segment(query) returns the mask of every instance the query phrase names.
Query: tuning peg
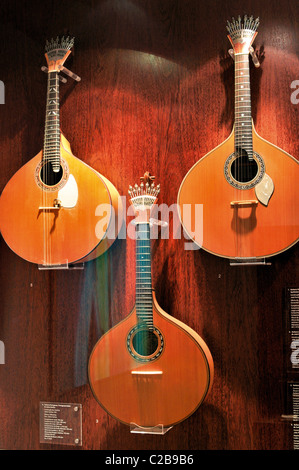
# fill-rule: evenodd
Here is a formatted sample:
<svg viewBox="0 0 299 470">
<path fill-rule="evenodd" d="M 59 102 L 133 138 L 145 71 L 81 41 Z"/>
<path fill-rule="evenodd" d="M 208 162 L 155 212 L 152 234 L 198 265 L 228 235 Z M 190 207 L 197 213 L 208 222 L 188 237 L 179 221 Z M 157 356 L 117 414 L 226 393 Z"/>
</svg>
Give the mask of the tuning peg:
<svg viewBox="0 0 299 470">
<path fill-rule="evenodd" d="M 68 69 L 62 65 L 59 65 L 58 67 L 59 71 L 63 72 L 64 73 L 76 81 L 81 81 L 81 77 L 80 77 L 76 74 L 72 72 Z"/>
<path fill-rule="evenodd" d="M 232 59 L 235 60 L 234 54 L 234 50 L 233 49 L 229 49 L 228 51 Z"/>
<path fill-rule="evenodd" d="M 257 56 L 255 51 L 252 46 L 251 46 L 249 51 L 252 58 L 254 64 L 256 68 L 260 67 L 260 63 Z"/>
</svg>

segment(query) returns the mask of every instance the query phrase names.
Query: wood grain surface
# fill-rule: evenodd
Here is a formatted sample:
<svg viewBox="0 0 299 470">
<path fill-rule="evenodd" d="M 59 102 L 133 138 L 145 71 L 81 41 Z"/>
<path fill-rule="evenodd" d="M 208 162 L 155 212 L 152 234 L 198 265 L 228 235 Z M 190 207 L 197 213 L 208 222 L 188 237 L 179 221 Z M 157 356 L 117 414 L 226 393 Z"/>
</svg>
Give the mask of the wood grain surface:
<svg viewBox="0 0 299 470">
<path fill-rule="evenodd" d="M 70 80 L 60 86 L 61 104 L 61 128 L 75 155 L 110 180 L 122 196 L 126 196 L 130 184 L 137 182 L 147 169 L 161 186 L 159 203 L 176 204 L 178 190 L 183 177 L 196 161 L 227 138 L 232 129 L 234 112 L 234 67 L 228 52 L 230 45 L 226 35 L 226 19 L 245 13 L 260 17 L 259 33 L 255 42 L 262 63 L 260 69 L 251 68 L 252 114 L 258 135 L 298 158 L 299 105 L 291 102 L 291 82 L 299 79 L 299 5 L 297 0 L 237 0 L 165 0 L 53 1 L 46 2 L 2 1 L 0 7 L 0 79 L 5 83 L 5 105 L 0 105 L 0 191 L 18 169 L 42 149 L 47 79 L 40 66 L 45 65 L 44 48 L 46 39 L 68 33 L 75 36 L 74 54 L 66 66 L 82 78 L 78 84 Z M 188 419 L 161 436 L 130 434 L 129 429 L 108 416 L 95 401 L 87 381 L 87 365 L 90 352 L 101 335 L 127 315 L 133 307 L 135 290 L 135 242 L 123 236 L 102 256 L 85 264 L 83 270 L 43 271 L 17 257 L 0 238 L 0 339 L 5 343 L 5 364 L 0 366 L 0 449 L 72 449 L 76 446 L 39 444 L 39 401 L 83 404 L 82 449 L 169 450 L 292 449 L 292 436 L 288 425 L 280 420 L 284 411 L 283 370 L 283 288 L 298 285 L 298 245 L 271 259 L 271 266 L 230 266 L 229 261 L 200 250 L 186 250 L 186 240 L 174 217 L 170 219 L 170 238 L 153 240 L 153 282 L 158 303 L 164 311 L 193 328 L 206 342 L 213 356 L 215 367 L 214 384 L 206 402 Z"/>
</svg>

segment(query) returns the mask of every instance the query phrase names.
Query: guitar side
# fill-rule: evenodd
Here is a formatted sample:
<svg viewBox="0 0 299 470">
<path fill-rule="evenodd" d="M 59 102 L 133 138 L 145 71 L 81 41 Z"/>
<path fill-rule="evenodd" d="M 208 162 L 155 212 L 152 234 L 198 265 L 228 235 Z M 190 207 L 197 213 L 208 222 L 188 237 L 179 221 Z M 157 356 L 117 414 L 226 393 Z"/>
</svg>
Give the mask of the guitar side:
<svg viewBox="0 0 299 470">
<path fill-rule="evenodd" d="M 139 426 L 150 427 L 158 425 L 171 426 L 180 422 L 188 417 L 197 409 L 207 396 L 213 381 L 214 368 L 212 357 L 208 348 L 202 338 L 190 328 L 181 322 L 173 318 L 162 310 L 153 295 L 153 316 L 155 327 L 159 329 L 162 334 L 164 343 L 163 351 L 157 359 L 149 362 L 141 362 L 134 359 L 128 350 L 127 341 L 128 333 L 137 322 L 136 311 L 136 306 L 129 316 L 106 333 L 95 346 L 91 354 L 89 362 L 89 379 L 94 396 L 101 406 L 111 415 L 118 420 L 129 425 L 133 423 Z"/>
<path fill-rule="evenodd" d="M 254 188 L 244 190 L 236 188 L 229 184 L 225 177 L 224 170 L 226 160 L 234 151 L 234 129 L 226 141 L 214 149 L 201 159 L 189 170 L 181 184 L 178 195 L 178 203 L 182 225 L 189 236 L 194 242 L 207 251 L 215 255 L 230 258 L 261 258 L 273 256 L 286 250 L 298 241 L 299 221 L 297 181 L 299 180 L 299 166 L 296 159 L 284 151 L 260 137 L 252 124 L 253 148 L 264 160 L 266 173 L 271 177 L 274 183 L 274 191 L 266 207 L 260 201 L 256 206 L 248 207 L 240 205 L 238 209 L 230 204 L 235 201 L 255 201 L 256 197 Z M 194 213 L 195 204 L 203 204 L 203 222 L 200 233 L 193 233 L 195 221 L 184 216 L 184 205 L 190 205 Z"/>
</svg>

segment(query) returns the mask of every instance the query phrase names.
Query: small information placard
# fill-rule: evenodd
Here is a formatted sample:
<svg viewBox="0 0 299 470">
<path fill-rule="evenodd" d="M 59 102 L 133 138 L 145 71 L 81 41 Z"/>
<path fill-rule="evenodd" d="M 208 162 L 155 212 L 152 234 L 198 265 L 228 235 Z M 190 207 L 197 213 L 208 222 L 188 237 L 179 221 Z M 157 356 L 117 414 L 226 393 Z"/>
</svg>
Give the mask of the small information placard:
<svg viewBox="0 0 299 470">
<path fill-rule="evenodd" d="M 70 445 L 78 446 L 82 445 L 82 404 L 76 404 L 44 402 L 40 402 L 40 443 Z"/>
</svg>

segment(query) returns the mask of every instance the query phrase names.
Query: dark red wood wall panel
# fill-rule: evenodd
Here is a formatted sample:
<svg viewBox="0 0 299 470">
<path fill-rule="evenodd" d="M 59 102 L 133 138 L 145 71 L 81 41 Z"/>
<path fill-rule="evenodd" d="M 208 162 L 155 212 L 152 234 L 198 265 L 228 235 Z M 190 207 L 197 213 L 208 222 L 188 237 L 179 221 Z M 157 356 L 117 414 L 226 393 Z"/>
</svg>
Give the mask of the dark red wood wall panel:
<svg viewBox="0 0 299 470">
<path fill-rule="evenodd" d="M 129 184 L 136 183 L 147 169 L 161 185 L 160 203 L 175 204 L 180 183 L 193 164 L 227 137 L 233 125 L 234 67 L 228 52 L 230 45 L 226 35 L 226 19 L 245 13 L 260 17 L 259 33 L 255 42 L 261 61 L 261 69 L 251 68 L 253 117 L 258 134 L 298 158 L 299 105 L 291 102 L 291 83 L 299 78 L 299 5 L 297 0 L 232 1 L 222 0 L 151 0 L 68 1 L 60 2 L 3 1 L 0 7 L 0 79 L 5 83 L 5 104 L 0 106 L 0 190 L 19 168 L 42 149 L 46 98 L 46 76 L 41 70 L 46 38 L 67 33 L 75 36 L 74 55 L 65 65 L 83 78 L 81 82 L 61 85 L 61 127 L 75 155 L 99 171 L 114 184 L 122 196 L 126 196 Z M 105 255 L 85 265 L 83 270 L 43 271 L 19 258 L 0 240 L 0 339 L 5 345 L 5 364 L 0 365 L 0 447 L 6 449 L 60 449 L 66 446 L 39 444 L 39 401 L 81 403 L 83 408 L 83 449 L 209 449 L 292 449 L 291 427 L 280 419 L 284 409 L 283 379 L 284 371 L 283 339 L 284 335 L 283 294 L 285 287 L 298 285 L 298 246 L 273 258 L 268 266 L 230 266 L 229 261 L 198 250 L 186 251 L 183 232 L 170 218 L 170 239 L 153 240 L 153 280 L 158 302 L 164 310 L 196 330 L 208 344 L 215 362 L 215 381 L 207 401 L 188 419 L 161 436 L 131 434 L 128 428 L 108 416 L 94 400 L 87 381 L 87 363 L 92 347 L 102 334 L 126 316 L 134 305 L 135 265 L 135 244 L 130 238 L 119 239 Z"/>
</svg>

